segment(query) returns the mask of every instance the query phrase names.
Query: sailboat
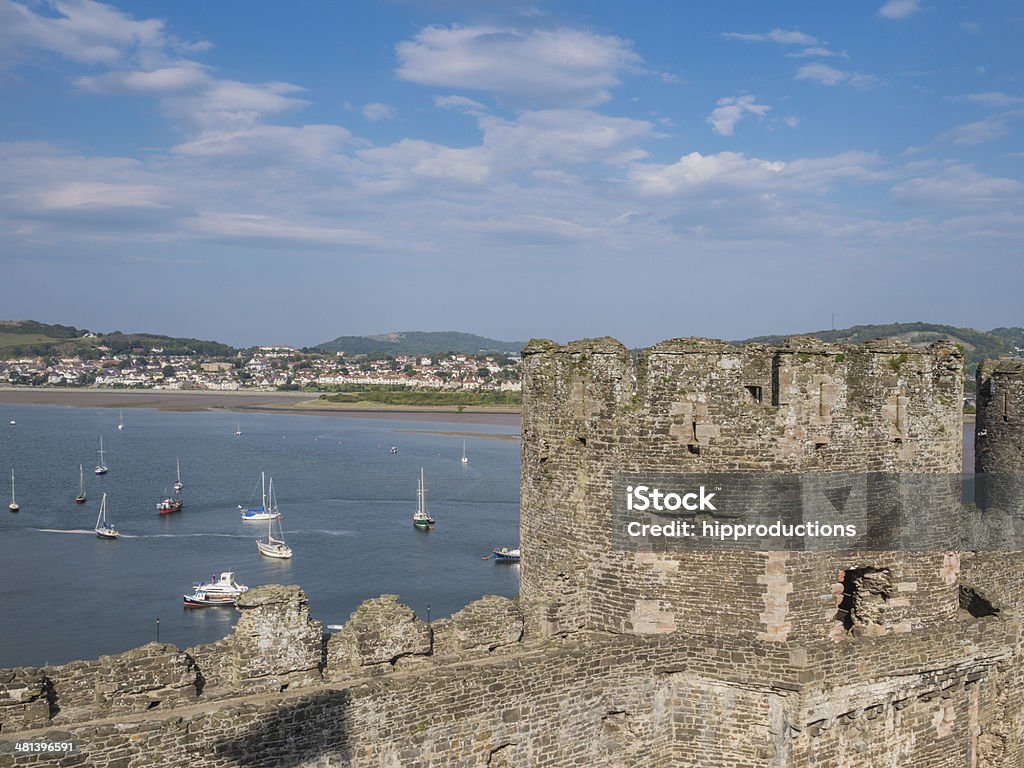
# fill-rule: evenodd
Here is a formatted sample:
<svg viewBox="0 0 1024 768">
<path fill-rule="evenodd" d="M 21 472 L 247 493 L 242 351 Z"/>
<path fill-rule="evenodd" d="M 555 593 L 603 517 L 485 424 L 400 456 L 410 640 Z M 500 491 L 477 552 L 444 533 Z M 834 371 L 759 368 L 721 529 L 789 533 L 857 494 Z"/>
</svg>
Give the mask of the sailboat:
<svg viewBox="0 0 1024 768">
<path fill-rule="evenodd" d="M 124 427 L 123 410 L 119 410 L 119 424 L 117 428 L 120 431 L 124 429 Z"/>
<path fill-rule="evenodd" d="M 119 534 L 118 530 L 106 519 L 106 508 L 107 494 L 103 493 L 101 500 L 100 508 L 95 529 L 97 536 L 104 539 L 114 539 L 118 538 Z"/>
<path fill-rule="evenodd" d="M 461 461 L 462 464 L 466 464 L 468 463 L 468 459 L 466 455 L 466 442 L 464 439 L 463 444 L 463 449 Z"/>
<path fill-rule="evenodd" d="M 12 467 L 11 478 L 11 501 L 8 507 L 10 512 L 15 513 L 19 511 L 20 507 L 16 501 L 15 494 L 15 481 L 14 470 Z"/>
<path fill-rule="evenodd" d="M 94 473 L 97 475 L 105 475 L 109 470 L 104 461 L 104 454 L 102 436 L 100 437 L 99 462 L 95 468 Z"/>
<path fill-rule="evenodd" d="M 174 485 L 174 493 L 173 497 L 167 497 L 157 504 L 158 514 L 163 515 L 181 511 L 183 507 L 183 501 L 180 493 L 183 487 L 180 476 L 180 459 L 177 462 L 177 480 Z"/>
<path fill-rule="evenodd" d="M 75 498 L 75 504 L 84 504 L 86 501 L 86 494 L 84 488 L 84 468 L 80 463 L 80 489 L 79 493 Z"/>
<path fill-rule="evenodd" d="M 427 514 L 425 500 L 425 485 L 423 469 L 421 467 L 421 474 L 419 480 L 417 494 L 417 510 L 413 516 L 413 522 L 414 526 L 422 529 L 426 529 L 435 524 L 435 520 Z"/>
<path fill-rule="evenodd" d="M 280 513 L 272 503 L 269 507 L 265 481 L 265 472 L 261 472 L 261 505 L 257 507 L 243 508 L 240 504 L 238 507 L 243 522 L 270 520 L 280 517 Z"/>
<path fill-rule="evenodd" d="M 293 551 L 286 544 L 283 538 L 283 533 L 279 519 L 280 515 L 276 515 L 268 520 L 268 532 L 266 541 L 258 540 L 257 545 L 259 553 L 272 558 L 283 559 L 290 559 Z M 269 486 L 269 494 L 270 508 L 276 513 L 277 509 L 273 486 L 272 477 Z M 275 519 L 277 523 L 278 538 L 275 538 L 274 533 Z"/>
<path fill-rule="evenodd" d="M 240 429 L 240 421 L 236 422 L 236 429 L 235 433 L 234 433 L 236 437 L 242 435 L 242 433 Z"/>
</svg>

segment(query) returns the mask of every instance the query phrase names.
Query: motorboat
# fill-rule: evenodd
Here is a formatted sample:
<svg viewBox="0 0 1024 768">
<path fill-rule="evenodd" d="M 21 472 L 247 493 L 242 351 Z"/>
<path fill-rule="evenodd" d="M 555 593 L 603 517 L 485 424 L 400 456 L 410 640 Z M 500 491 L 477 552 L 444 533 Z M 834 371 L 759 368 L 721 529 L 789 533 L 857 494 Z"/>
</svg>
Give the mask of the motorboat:
<svg viewBox="0 0 1024 768">
<path fill-rule="evenodd" d="M 492 551 L 492 556 L 496 561 L 513 562 L 520 562 L 521 557 L 520 548 L 510 549 L 503 547 Z"/>
<path fill-rule="evenodd" d="M 197 582 L 193 584 L 193 597 L 200 595 L 207 601 L 200 604 L 220 604 L 229 599 L 236 601 L 244 592 L 248 591 L 249 586 L 238 584 L 234 579 L 234 572 L 223 572 L 218 576 L 211 576 L 210 582 Z M 190 596 L 185 595 L 186 603 Z"/>
</svg>

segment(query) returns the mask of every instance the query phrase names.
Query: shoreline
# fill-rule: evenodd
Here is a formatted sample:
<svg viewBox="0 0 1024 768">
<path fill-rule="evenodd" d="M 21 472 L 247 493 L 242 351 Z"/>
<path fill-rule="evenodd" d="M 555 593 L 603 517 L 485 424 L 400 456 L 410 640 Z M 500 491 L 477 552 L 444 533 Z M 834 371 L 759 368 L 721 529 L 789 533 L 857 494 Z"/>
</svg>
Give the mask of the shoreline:
<svg viewBox="0 0 1024 768">
<path fill-rule="evenodd" d="M 336 404 L 320 401 L 307 392 L 266 392 L 244 391 L 99 389 L 15 387 L 0 385 L 0 405 L 55 405 L 71 407 L 114 408 L 152 408 L 164 411 L 218 411 L 321 415 L 356 418 L 381 418 L 519 426 L 521 409 L 504 407 L 464 406 L 460 412 L 457 406 L 401 406 L 367 403 Z"/>
</svg>

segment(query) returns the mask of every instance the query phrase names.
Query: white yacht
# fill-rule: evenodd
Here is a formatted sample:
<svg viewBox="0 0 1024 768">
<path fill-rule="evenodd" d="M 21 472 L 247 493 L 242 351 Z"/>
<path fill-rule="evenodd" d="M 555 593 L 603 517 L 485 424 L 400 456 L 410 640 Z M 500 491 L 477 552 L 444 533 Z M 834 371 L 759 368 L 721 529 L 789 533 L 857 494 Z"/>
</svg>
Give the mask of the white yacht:
<svg viewBox="0 0 1024 768">
<path fill-rule="evenodd" d="M 258 507 L 253 507 L 245 508 L 240 505 L 238 507 L 241 517 L 244 522 L 253 522 L 271 520 L 281 517 L 274 503 L 268 504 L 268 496 L 266 486 L 265 472 L 261 472 L 261 505 Z"/>
</svg>

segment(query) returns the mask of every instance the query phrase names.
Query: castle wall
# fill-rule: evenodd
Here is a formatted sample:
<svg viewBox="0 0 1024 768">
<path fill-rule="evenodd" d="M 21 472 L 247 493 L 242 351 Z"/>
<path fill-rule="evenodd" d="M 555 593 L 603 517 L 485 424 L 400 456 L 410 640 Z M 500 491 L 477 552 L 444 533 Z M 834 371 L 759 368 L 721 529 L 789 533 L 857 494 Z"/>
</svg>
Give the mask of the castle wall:
<svg viewBox="0 0 1024 768">
<path fill-rule="evenodd" d="M 395 646 L 402 627 L 418 637 L 425 625 L 409 626 L 407 608 L 387 599 L 369 601 L 348 630 L 356 656 L 339 657 L 336 670 L 328 663 L 320 683 L 218 699 L 198 692 L 191 701 L 159 700 L 156 707 L 133 711 L 106 708 L 32 729 L 14 726 L 0 706 L 0 732 L 7 738 L 76 738 L 83 752 L 60 763 L 108 768 L 151 765 L 191 768 L 374 766 L 564 766 L 568 765 L 739 768 L 903 765 L 960 768 L 981 754 L 978 735 L 999 733 L 982 744 L 1004 744 L 1003 755 L 1019 736 L 1014 718 L 989 714 L 981 686 L 997 684 L 993 677 L 1018 634 L 1018 624 L 996 617 L 959 620 L 944 633 L 928 637 L 883 636 L 806 645 L 734 640 L 712 648 L 695 637 L 582 634 L 562 643 L 507 641 L 501 653 L 482 652 L 474 641 L 467 656 L 445 641 L 440 654 L 405 655 L 419 645 Z M 509 618 L 509 601 L 484 600 L 452 618 L 464 639 L 483 634 Z M 50 756 L 0 757 L 0 766 L 50 765 Z M 269 615 L 267 624 L 294 638 L 309 629 L 308 619 L 283 627 Z M 250 633 L 234 634 L 228 642 L 257 646 Z M 249 610 L 250 630 L 270 610 Z M 1014 763 L 977 763 L 990 768 Z M 397 650 L 393 663 L 381 660 Z"/>
</svg>

